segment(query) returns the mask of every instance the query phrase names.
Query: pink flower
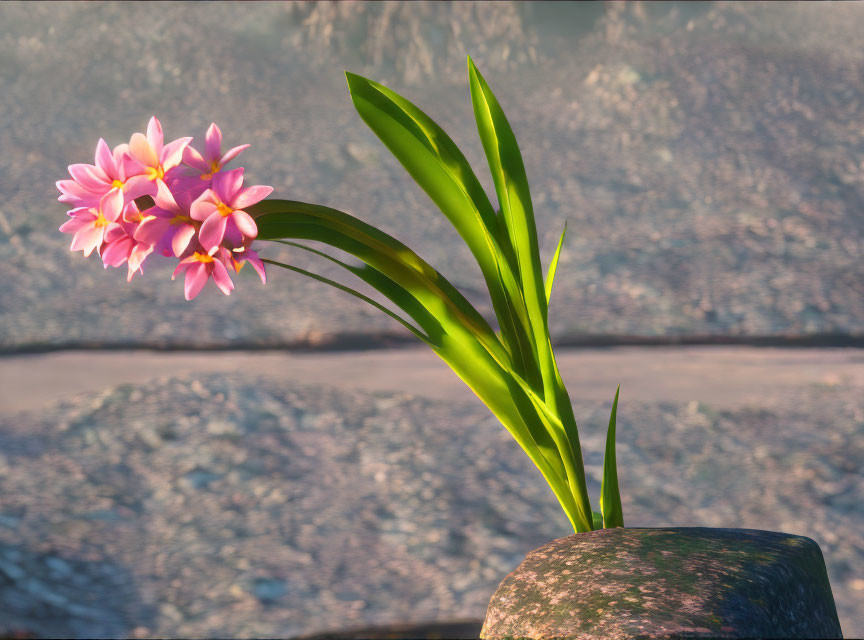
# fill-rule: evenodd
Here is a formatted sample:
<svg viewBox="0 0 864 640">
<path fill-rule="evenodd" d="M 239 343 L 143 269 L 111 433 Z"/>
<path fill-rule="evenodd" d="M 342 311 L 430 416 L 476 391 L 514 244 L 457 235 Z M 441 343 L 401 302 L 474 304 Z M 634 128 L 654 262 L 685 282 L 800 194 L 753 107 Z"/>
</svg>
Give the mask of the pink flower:
<svg viewBox="0 0 864 640">
<path fill-rule="evenodd" d="M 118 267 L 128 262 L 127 282 L 131 280 L 136 271 L 143 274 L 142 264 L 145 259 L 153 250 L 153 244 L 139 241 L 133 237 L 139 222 L 121 220 L 119 223 L 111 227 L 105 234 L 105 244 L 102 250 L 102 258 L 106 268 L 109 266 Z M 125 217 L 130 219 L 143 218 L 133 201 L 128 207 L 134 209 L 134 212 L 127 212 Z"/>
<path fill-rule="evenodd" d="M 257 237 L 257 227 L 253 219 L 243 208 L 259 202 L 271 194 L 274 188 L 267 186 L 254 186 L 242 189 L 243 169 L 239 168 L 231 171 L 217 173 L 213 178 L 212 187 L 200 195 L 190 206 L 191 218 L 203 222 L 199 231 L 199 240 L 202 246 L 209 254 L 213 253 L 227 235 L 229 240 L 235 247 Z M 241 242 L 231 234 L 237 232 L 241 237 Z"/>
<path fill-rule="evenodd" d="M 146 211 L 147 215 L 137 228 L 134 234 L 136 240 L 155 246 L 156 251 L 165 256 L 181 256 L 196 233 L 196 227 L 189 213 L 189 202 L 179 194 L 178 198 L 184 206 L 179 205 L 163 181 L 159 181 L 157 193 L 154 197 L 155 205 Z"/>
<path fill-rule="evenodd" d="M 175 193 L 180 192 L 190 192 L 193 200 L 211 186 L 212 178 L 244 150 L 251 145 L 247 144 L 234 147 L 222 155 L 221 150 L 222 136 L 220 128 L 212 122 L 206 133 L 205 140 L 205 151 L 203 155 L 190 145 L 184 149 L 183 161 L 190 169 L 178 175 L 171 184 L 172 189 Z"/>
<path fill-rule="evenodd" d="M 120 188 L 123 192 L 127 203 L 143 194 L 149 189 L 149 180 L 141 175 L 143 168 L 136 172 L 136 167 L 128 163 L 128 145 L 118 145 L 112 153 L 104 139 L 99 138 L 95 155 L 95 165 L 83 164 L 69 165 L 68 170 L 73 180 L 60 180 L 56 184 L 62 194 L 57 200 L 66 203 L 81 206 L 95 206 L 112 188 Z"/>
<path fill-rule="evenodd" d="M 225 265 L 230 264 L 231 256 L 228 250 L 220 247 L 213 256 L 203 251 L 195 250 L 187 257 L 180 261 L 172 276 L 172 281 L 181 272 L 185 271 L 185 283 L 184 292 L 186 300 L 191 300 L 197 296 L 211 276 L 217 286 L 225 295 L 229 295 L 234 287 Z"/>
<path fill-rule="evenodd" d="M 72 219 L 63 224 L 59 230 L 65 233 L 74 233 L 71 249 L 72 251 L 83 250 L 85 257 L 89 257 L 94 249 L 100 250 L 106 235 L 112 228 L 119 226 L 118 222 L 121 218 L 123 207 L 123 192 L 119 189 L 112 189 L 104 196 L 96 207 L 79 207 L 67 212 Z"/>
<path fill-rule="evenodd" d="M 237 251 L 231 252 L 232 264 L 235 272 L 239 272 L 247 261 L 251 264 L 258 274 L 261 279 L 263 284 L 266 284 L 266 275 L 263 263 L 256 251 L 247 248 L 239 252 Z"/>
<path fill-rule="evenodd" d="M 180 138 L 168 144 L 163 146 L 163 134 L 160 122 L 155 116 L 149 120 L 146 137 L 140 133 L 134 133 L 130 139 L 129 148 L 129 154 L 131 158 L 131 165 L 140 170 L 148 180 L 146 195 L 155 195 L 157 191 L 157 181 L 164 181 L 167 173 L 179 165 L 182 159 L 184 148 L 192 141 L 191 137 Z"/>
</svg>

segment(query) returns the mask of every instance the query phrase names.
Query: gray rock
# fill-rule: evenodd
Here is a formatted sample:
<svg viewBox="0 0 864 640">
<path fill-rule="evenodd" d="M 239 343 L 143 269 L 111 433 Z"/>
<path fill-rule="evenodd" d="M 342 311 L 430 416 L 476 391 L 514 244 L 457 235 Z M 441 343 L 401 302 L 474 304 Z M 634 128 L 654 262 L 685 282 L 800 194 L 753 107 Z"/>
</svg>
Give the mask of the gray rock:
<svg viewBox="0 0 864 640">
<path fill-rule="evenodd" d="M 490 603 L 481 636 L 485 640 L 509 638 L 616 638 L 680 636 L 708 638 L 841 638 L 841 630 L 822 554 L 817 543 L 806 537 L 758 530 L 679 527 L 675 528 L 615 528 L 576 534 L 553 541 L 529 553 L 523 562 L 500 584 Z"/>
</svg>

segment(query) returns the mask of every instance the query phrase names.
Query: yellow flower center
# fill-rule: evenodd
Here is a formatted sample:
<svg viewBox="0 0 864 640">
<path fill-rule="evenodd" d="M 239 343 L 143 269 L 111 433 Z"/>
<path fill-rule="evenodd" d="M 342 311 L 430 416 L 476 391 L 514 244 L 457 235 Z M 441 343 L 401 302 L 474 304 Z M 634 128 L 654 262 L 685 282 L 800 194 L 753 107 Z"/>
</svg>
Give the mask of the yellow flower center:
<svg viewBox="0 0 864 640">
<path fill-rule="evenodd" d="M 160 164 L 156 167 L 148 167 L 145 169 L 145 173 L 150 180 L 160 179 L 164 179 L 164 170 Z"/>
<path fill-rule="evenodd" d="M 144 215 L 140 212 L 137 212 L 127 215 L 126 220 L 132 222 L 140 222 L 144 220 Z"/>
<path fill-rule="evenodd" d="M 94 222 L 94 227 L 98 228 L 108 226 L 109 222 L 104 216 L 102 212 L 98 210 L 97 214 L 97 218 Z"/>
<path fill-rule="evenodd" d="M 203 263 L 209 263 L 214 261 L 214 258 L 210 255 L 198 252 L 195 252 L 193 256 L 193 260 Z"/>
<path fill-rule="evenodd" d="M 217 207 L 218 212 L 224 217 L 226 217 L 234 211 L 229 206 L 224 203 L 220 203 Z"/>
<path fill-rule="evenodd" d="M 112 188 L 118 188 L 122 189 L 124 185 L 123 184 L 119 179 L 115 179 L 112 183 Z"/>
<path fill-rule="evenodd" d="M 209 173 L 202 174 L 200 177 L 201 180 L 208 180 L 212 178 L 215 173 L 219 172 L 221 168 L 218 162 L 214 160 L 211 164 Z"/>
<path fill-rule="evenodd" d="M 185 215 L 177 214 L 170 221 L 171 225 L 176 226 L 186 223 L 191 223 L 191 218 Z"/>
</svg>

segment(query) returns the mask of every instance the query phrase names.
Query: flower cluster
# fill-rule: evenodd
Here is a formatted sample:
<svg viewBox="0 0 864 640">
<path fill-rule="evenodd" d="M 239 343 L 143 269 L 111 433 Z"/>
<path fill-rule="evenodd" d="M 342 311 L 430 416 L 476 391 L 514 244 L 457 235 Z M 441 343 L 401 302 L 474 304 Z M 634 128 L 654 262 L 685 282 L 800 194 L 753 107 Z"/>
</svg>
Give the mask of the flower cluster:
<svg viewBox="0 0 864 640">
<path fill-rule="evenodd" d="M 180 138 L 164 145 L 161 124 L 154 116 L 148 124 L 146 136 L 136 132 L 127 144 L 120 144 L 112 151 L 103 139 L 98 140 L 94 165 L 76 164 L 68 167 L 71 179 L 56 182 L 62 195 L 57 199 L 74 207 L 68 213 L 71 219 L 60 227 L 61 232 L 74 234 L 70 250 L 80 250 L 88 257 L 95 249 L 106 267 L 128 266 L 127 282 L 137 272 L 143 273 L 142 264 L 151 253 L 177 257 L 180 261 L 171 279 L 185 271 L 185 297 L 189 301 L 200 292 L 211 276 L 219 289 L 228 295 L 234 287 L 228 271 L 238 272 L 248 260 L 266 284 L 264 264 L 250 245 L 259 233 L 254 220 L 244 209 L 266 198 L 274 190 L 268 186 L 243 187 L 243 167 L 226 171 L 225 166 L 250 145 L 241 145 L 221 153 L 222 137 L 219 128 L 212 123 L 206 133 L 204 153 L 190 146 L 191 137 Z M 136 201 L 148 195 L 154 204 L 141 211 Z"/>
</svg>

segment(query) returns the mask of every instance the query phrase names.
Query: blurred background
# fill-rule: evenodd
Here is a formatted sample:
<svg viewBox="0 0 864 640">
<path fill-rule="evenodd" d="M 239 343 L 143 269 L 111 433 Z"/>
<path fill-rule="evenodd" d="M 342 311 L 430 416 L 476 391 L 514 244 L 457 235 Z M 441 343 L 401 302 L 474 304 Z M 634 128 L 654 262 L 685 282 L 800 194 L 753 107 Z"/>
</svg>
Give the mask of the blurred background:
<svg viewBox="0 0 864 640">
<path fill-rule="evenodd" d="M 495 195 L 476 130 L 467 81 L 466 56 L 470 54 L 497 96 L 519 141 L 531 187 L 544 271 L 567 221 L 549 320 L 579 421 L 591 495 L 598 495 L 606 423 L 615 385 L 623 379 L 618 454 L 626 526 L 756 527 L 812 537 L 823 549 L 845 636 L 864 636 L 861 458 L 864 453 L 864 216 L 864 128 L 859 117 L 864 69 L 864 7 L 857 3 L 597 2 L 245 2 L 101 3 L 0 3 L 0 350 L 0 629 L 69 637 L 283 637 L 374 625 L 482 619 L 494 588 L 530 549 L 573 532 L 543 479 L 506 431 L 439 360 L 415 346 L 411 334 L 371 306 L 298 274 L 270 269 L 266 287 L 246 268 L 228 299 L 210 285 L 192 302 L 184 300 L 182 280 L 170 281 L 174 260 L 151 258 L 136 278 L 69 251 L 70 237 L 56 231 L 66 217 L 55 186 L 71 163 L 91 163 L 100 136 L 113 148 L 157 115 L 169 140 L 192 134 L 199 149 L 211 121 L 221 126 L 226 147 L 251 143 L 239 160 L 249 184 L 272 185 L 276 197 L 324 204 L 350 213 L 403 241 L 445 276 L 489 319 L 492 311 L 479 269 L 455 230 L 360 119 L 348 96 L 345 69 L 379 81 L 413 101 L 443 127 L 465 154 L 488 194 Z M 359 288 L 334 265 L 298 250 L 262 243 L 261 253 Z M 586 349 L 588 345 L 740 343 L 743 347 Z"/>
</svg>

